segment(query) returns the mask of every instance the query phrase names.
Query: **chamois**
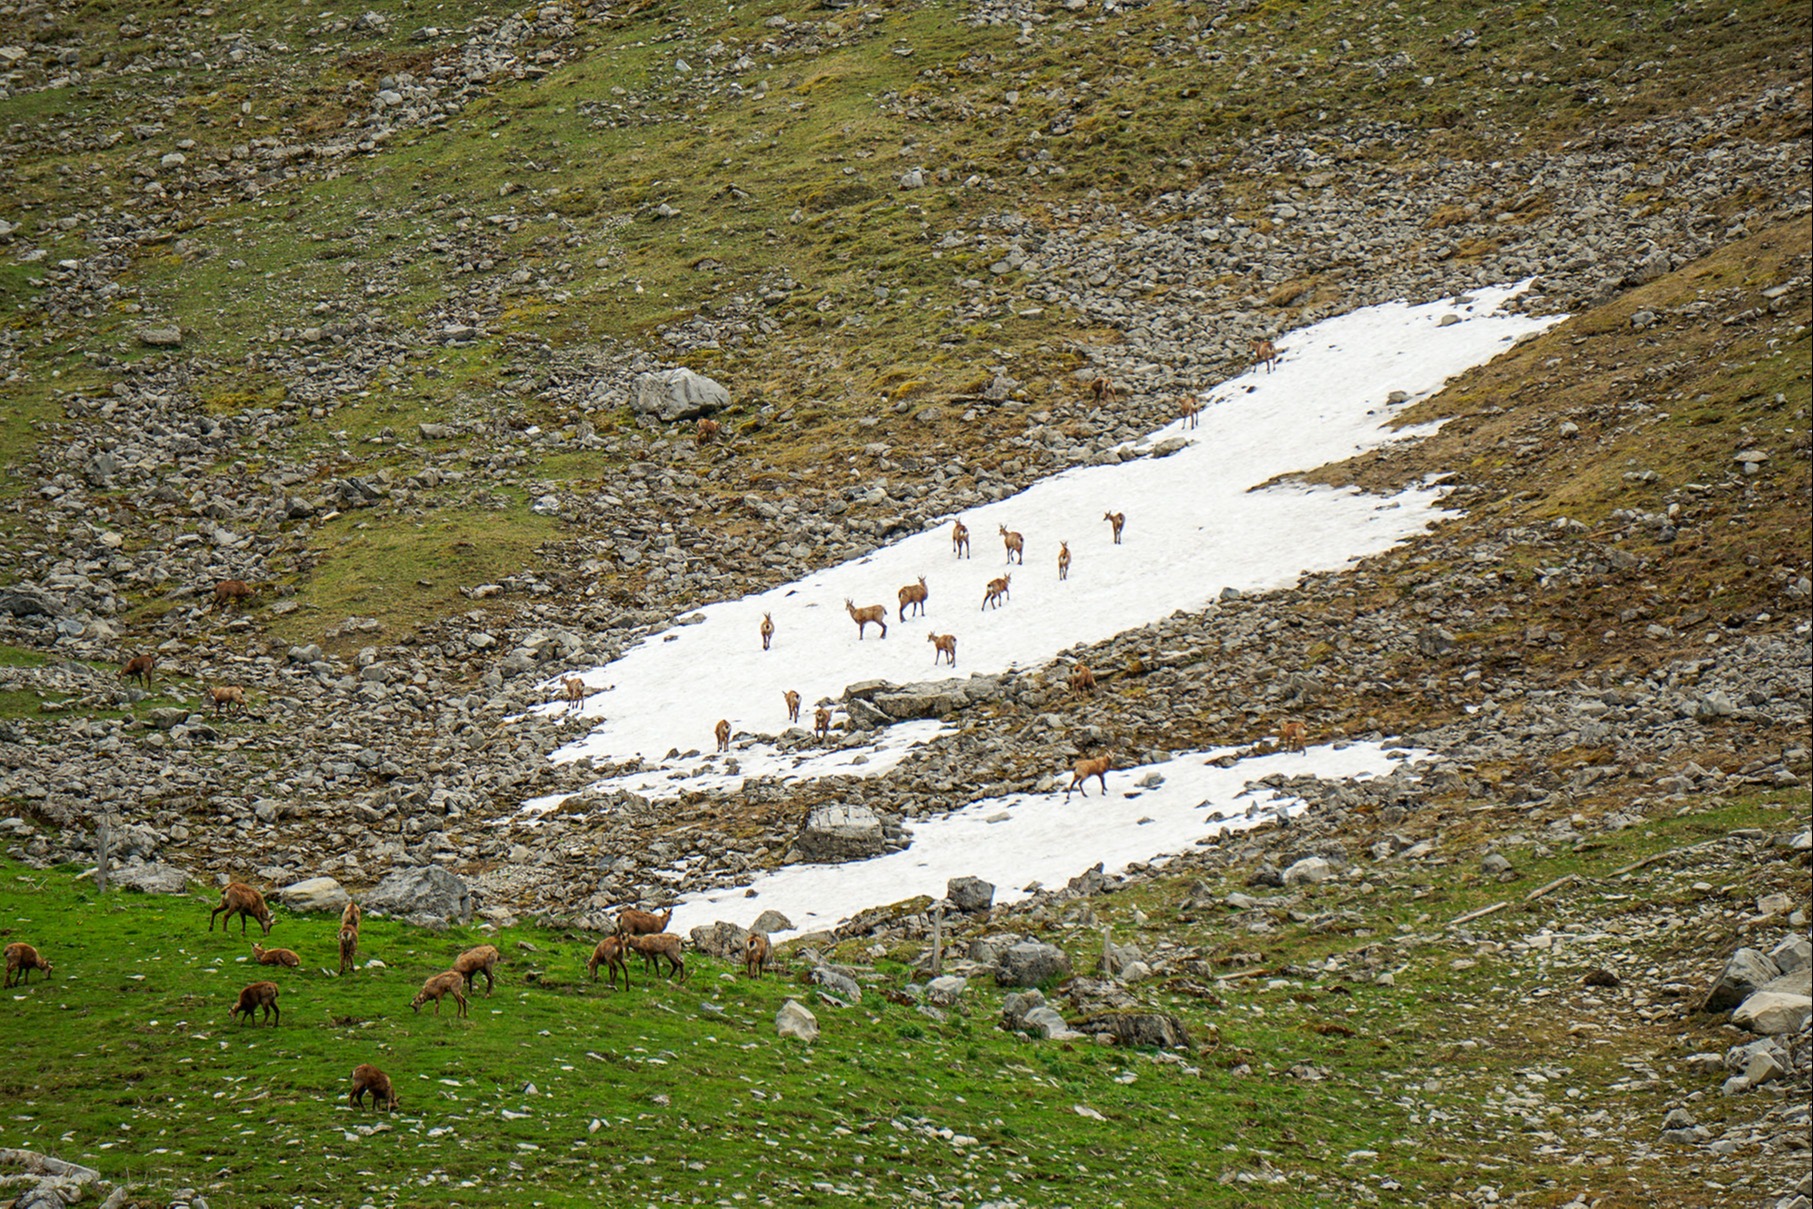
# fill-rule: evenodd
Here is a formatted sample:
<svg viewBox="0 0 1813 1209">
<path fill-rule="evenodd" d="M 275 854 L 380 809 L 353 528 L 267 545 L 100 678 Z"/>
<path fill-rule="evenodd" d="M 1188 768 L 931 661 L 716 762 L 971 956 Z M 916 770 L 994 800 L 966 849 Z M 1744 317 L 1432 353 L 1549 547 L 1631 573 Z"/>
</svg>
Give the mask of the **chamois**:
<svg viewBox="0 0 1813 1209">
<path fill-rule="evenodd" d="M 1279 357 L 1278 351 L 1273 341 L 1268 338 L 1254 338 L 1251 342 L 1252 356 L 1255 363 L 1264 365 L 1268 373 L 1272 372 Z"/>
<path fill-rule="evenodd" d="M 124 680 L 139 680 L 147 689 L 151 686 L 156 658 L 155 654 L 140 654 L 130 658 L 122 667 L 118 675 Z"/>
<path fill-rule="evenodd" d="M 583 679 L 577 676 L 568 676 L 561 679 L 563 699 L 566 703 L 568 713 L 582 709 L 586 693 Z"/>
<path fill-rule="evenodd" d="M 214 589 L 214 603 L 216 608 L 223 608 L 241 601 L 250 599 L 257 591 L 245 581 L 237 579 L 229 579 L 218 582 Z"/>
<path fill-rule="evenodd" d="M 260 892 L 245 883 L 233 882 L 224 888 L 221 903 L 210 913 L 210 931 L 212 931 L 215 917 L 225 912 L 222 922 L 223 932 L 235 915 L 241 916 L 242 924 L 242 937 L 247 932 L 247 919 L 255 919 L 261 923 L 264 935 L 268 936 L 272 926 L 273 918 Z"/>
<path fill-rule="evenodd" d="M 985 612 L 991 605 L 998 608 L 1008 597 L 1011 575 L 1007 574 L 988 582 L 982 607 Z"/>
<path fill-rule="evenodd" d="M 775 627 L 770 613 L 764 613 L 763 619 L 760 624 L 759 631 L 762 643 L 762 649 L 768 652 L 775 631 Z"/>
<path fill-rule="evenodd" d="M 790 724 L 797 724 L 799 720 L 801 701 L 800 695 L 797 691 L 789 689 L 784 691 L 784 698 Z"/>
<path fill-rule="evenodd" d="M 617 972 L 621 970 L 624 977 L 624 987 L 628 988 L 628 968 L 626 959 L 627 947 L 626 938 L 619 936 L 607 936 L 599 941 L 587 963 L 587 967 L 593 981 L 597 980 L 598 966 L 606 966 L 611 989 L 616 989 Z"/>
<path fill-rule="evenodd" d="M 255 1011 L 262 1008 L 264 1021 L 280 1026 L 281 1012 L 277 1002 L 281 990 L 276 983 L 268 981 L 258 981 L 243 988 L 234 1007 L 229 1015 L 230 1021 L 243 1014 L 249 1023 Z"/>
<path fill-rule="evenodd" d="M 254 941 L 252 948 L 254 959 L 261 964 L 282 966 L 288 968 L 297 968 L 300 964 L 299 955 L 293 951 L 285 948 L 266 949 Z"/>
<path fill-rule="evenodd" d="M 1093 693 L 1097 685 L 1096 677 L 1087 664 L 1078 663 L 1066 682 L 1072 691 L 1080 694 L 1085 693 Z"/>
<path fill-rule="evenodd" d="M 727 719 L 720 719 L 715 727 L 714 732 L 717 745 L 716 750 L 720 752 L 728 752 L 730 748 L 731 726 Z"/>
<path fill-rule="evenodd" d="M 930 633 L 927 639 L 935 646 L 934 659 L 935 668 L 941 657 L 947 659 L 950 666 L 954 669 L 955 662 L 957 641 L 955 635 Z"/>
<path fill-rule="evenodd" d="M 832 718 L 831 709 L 821 705 L 815 710 L 815 736 L 822 742 L 827 742 Z"/>
<path fill-rule="evenodd" d="M 4 948 L 5 968 L 4 987 L 9 988 L 17 982 L 22 985 L 28 982 L 30 972 L 35 969 L 43 972 L 48 978 L 52 971 L 51 963 L 44 959 L 32 945 L 22 942 L 13 942 Z"/>
<path fill-rule="evenodd" d="M 369 1064 L 360 1064 L 352 1071 L 352 1090 L 348 1101 L 355 1107 L 363 1108 L 363 1097 L 369 1092 L 372 1097 L 373 1110 L 383 1106 L 393 1112 L 398 1109 L 398 1101 L 390 1079 L 384 1072 Z"/>
<path fill-rule="evenodd" d="M 1183 428 L 1188 429 L 1194 429 L 1198 426 L 1201 404 L 1194 396 L 1186 394 L 1179 399 L 1179 412 Z"/>
<path fill-rule="evenodd" d="M 696 445 L 701 446 L 710 443 L 717 438 L 721 430 L 721 425 L 718 421 L 708 418 L 699 418 L 696 427 Z"/>
<path fill-rule="evenodd" d="M 1058 559 L 1058 569 L 1060 582 L 1066 580 L 1071 563 L 1071 555 L 1066 541 L 1061 541 Z"/>
<path fill-rule="evenodd" d="M 664 959 L 668 964 L 667 978 L 672 979 L 677 975 L 680 982 L 686 981 L 688 974 L 682 955 L 683 942 L 679 936 L 664 932 L 631 936 L 625 939 L 629 948 L 643 955 L 646 966 L 659 969 L 659 960 Z"/>
<path fill-rule="evenodd" d="M 1287 752 L 1304 753 L 1307 730 L 1305 723 L 1300 720 L 1293 719 L 1285 722 L 1279 728 L 1278 738 L 1280 747 Z"/>
<path fill-rule="evenodd" d="M 906 619 L 909 608 L 916 606 L 919 616 L 924 616 L 925 604 L 929 594 L 925 578 L 920 576 L 916 585 L 905 585 L 898 590 L 899 610 L 898 620 L 902 622 Z"/>
<path fill-rule="evenodd" d="M 1086 798 L 1086 781 L 1091 777 L 1097 777 L 1100 783 L 1103 797 L 1106 793 L 1105 774 L 1112 764 L 1112 753 L 1106 753 L 1096 758 L 1078 761 L 1074 767 L 1072 781 L 1066 790 L 1065 801 L 1067 802 L 1071 791 L 1080 789 L 1081 795 Z"/>
<path fill-rule="evenodd" d="M 224 713 L 228 707 L 235 706 L 243 713 L 247 706 L 245 691 L 242 686 L 232 685 L 210 687 L 207 691 L 209 698 L 215 709 L 217 716 Z"/>
<path fill-rule="evenodd" d="M 617 934 L 621 936 L 631 936 L 663 932 L 671 918 L 673 909 L 671 906 L 659 915 L 633 908 L 625 908 L 617 915 Z"/>
<path fill-rule="evenodd" d="M 969 530 L 960 518 L 953 521 L 952 538 L 954 557 L 961 559 L 970 557 L 970 539 Z"/>
<path fill-rule="evenodd" d="M 887 626 L 885 621 L 886 605 L 871 605 L 859 609 L 847 597 L 846 607 L 849 614 L 859 627 L 859 641 L 861 641 L 866 631 L 866 625 L 872 623 L 881 627 L 881 639 L 886 640 Z"/>
<path fill-rule="evenodd" d="M 456 999 L 457 1015 L 463 1017 L 468 1015 L 468 1001 L 460 989 L 465 976 L 458 971 L 449 969 L 428 979 L 411 1002 L 412 1009 L 419 1014 L 419 1007 L 430 999 L 435 1001 L 436 1015 L 440 1015 L 440 1008 L 443 997 L 450 994 Z"/>
<path fill-rule="evenodd" d="M 457 958 L 452 968 L 464 977 L 466 992 L 473 992 L 476 974 L 483 973 L 487 980 L 487 997 L 491 996 L 494 985 L 493 970 L 502 957 L 496 947 L 488 944 L 475 947 L 464 952 Z"/>
<path fill-rule="evenodd" d="M 355 960 L 358 948 L 359 930 L 356 926 L 348 926 L 343 924 L 338 933 L 338 944 L 340 961 L 339 972 L 342 976 L 355 966 Z"/>
<path fill-rule="evenodd" d="M 1011 564 L 1017 561 L 1023 565 L 1023 535 L 1018 532 L 1006 530 L 1005 525 L 999 525 L 999 531 L 1003 539 L 1006 552 L 1006 561 Z"/>
<path fill-rule="evenodd" d="M 1089 382 L 1087 389 L 1097 404 L 1113 404 L 1116 400 L 1119 392 L 1117 388 L 1107 376 L 1098 376 Z"/>
<path fill-rule="evenodd" d="M 771 945 L 766 934 L 759 932 L 751 932 L 745 940 L 745 965 L 747 977 L 760 978 L 771 953 Z"/>
<path fill-rule="evenodd" d="M 1121 544 L 1122 531 L 1125 520 L 1124 513 L 1116 512 L 1105 512 L 1103 519 L 1111 524 L 1113 544 Z"/>
</svg>

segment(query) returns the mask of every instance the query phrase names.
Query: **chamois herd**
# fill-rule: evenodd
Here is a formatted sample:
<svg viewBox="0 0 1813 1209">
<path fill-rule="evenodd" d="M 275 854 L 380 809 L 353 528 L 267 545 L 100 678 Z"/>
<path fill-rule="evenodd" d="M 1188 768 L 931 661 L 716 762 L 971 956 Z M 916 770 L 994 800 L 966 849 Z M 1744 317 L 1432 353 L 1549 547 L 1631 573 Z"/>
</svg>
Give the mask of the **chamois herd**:
<svg viewBox="0 0 1813 1209">
<path fill-rule="evenodd" d="M 605 966 L 613 992 L 621 973 L 625 991 L 630 985 L 628 958 L 633 954 L 642 956 L 645 974 L 664 972 L 668 979 L 683 982 L 688 978 L 682 937 L 665 931 L 673 915 L 672 906 L 657 914 L 627 906 L 618 912 L 613 932 L 599 941 L 585 965 L 594 983 L 600 966 Z M 495 970 L 503 958 L 495 945 L 483 944 L 461 952 L 449 968 L 427 978 L 408 1004 L 417 1015 L 432 1000 L 437 1017 L 444 999 L 452 998 L 455 1017 L 467 1017 L 477 978 L 483 975 L 488 999 L 495 988 Z M 247 883 L 228 883 L 209 917 L 209 932 L 223 913 L 227 924 L 238 915 L 245 936 L 249 921 L 257 921 L 267 937 L 275 920 L 261 892 Z M 237 994 L 227 1020 L 281 1026 L 281 984 L 267 978 L 248 983 Z M 33 945 L 20 940 L 4 946 L 5 989 L 28 986 L 34 970 L 49 978 L 54 968 Z M 375 1107 L 399 1108 L 390 1077 L 374 1065 L 360 1063 L 352 1072 L 351 1104 L 360 1108 L 369 1093 Z M 356 901 L 346 902 L 338 926 L 339 976 L 354 971 L 363 912 Z M 761 978 L 773 954 L 768 935 L 754 931 L 746 936 L 742 958 L 747 977 Z M 285 948 L 267 948 L 253 941 L 252 958 L 258 965 L 296 971 L 303 965 L 299 953 Z"/>
</svg>

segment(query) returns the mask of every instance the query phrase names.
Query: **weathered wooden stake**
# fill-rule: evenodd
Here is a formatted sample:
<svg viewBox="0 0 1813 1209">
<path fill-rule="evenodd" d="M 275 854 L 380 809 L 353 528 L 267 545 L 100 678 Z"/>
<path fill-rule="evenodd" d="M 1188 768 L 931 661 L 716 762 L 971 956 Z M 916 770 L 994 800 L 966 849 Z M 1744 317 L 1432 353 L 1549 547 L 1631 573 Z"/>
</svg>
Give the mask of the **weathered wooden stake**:
<svg viewBox="0 0 1813 1209">
<path fill-rule="evenodd" d="M 936 977 L 942 974 L 942 933 L 943 909 L 941 904 L 934 909 L 932 923 L 933 927 L 932 944 L 931 974 Z"/>
<path fill-rule="evenodd" d="M 96 826 L 96 856 L 97 860 L 95 883 L 98 891 L 104 892 L 107 888 L 109 866 L 110 826 L 108 818 L 104 813 L 99 819 Z"/>
</svg>

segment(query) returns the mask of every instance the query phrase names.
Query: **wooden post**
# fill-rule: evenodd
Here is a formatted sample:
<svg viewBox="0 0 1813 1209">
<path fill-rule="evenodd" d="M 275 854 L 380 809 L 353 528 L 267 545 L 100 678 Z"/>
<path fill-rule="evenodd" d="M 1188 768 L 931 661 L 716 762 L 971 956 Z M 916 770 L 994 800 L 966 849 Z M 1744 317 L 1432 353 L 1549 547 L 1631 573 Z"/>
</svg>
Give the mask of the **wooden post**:
<svg viewBox="0 0 1813 1209">
<path fill-rule="evenodd" d="M 1108 978 L 1113 978 L 1115 973 L 1111 942 L 1111 927 L 1104 925 L 1102 931 L 1101 973 Z"/>
<path fill-rule="evenodd" d="M 96 864 L 95 884 L 98 891 L 103 893 L 107 890 L 109 864 L 110 832 L 109 818 L 104 812 L 99 818 L 96 825 Z"/>
<path fill-rule="evenodd" d="M 932 945 L 931 973 L 933 977 L 940 976 L 942 971 L 942 934 L 943 908 L 941 903 L 934 908 L 932 923 L 933 927 Z"/>
</svg>

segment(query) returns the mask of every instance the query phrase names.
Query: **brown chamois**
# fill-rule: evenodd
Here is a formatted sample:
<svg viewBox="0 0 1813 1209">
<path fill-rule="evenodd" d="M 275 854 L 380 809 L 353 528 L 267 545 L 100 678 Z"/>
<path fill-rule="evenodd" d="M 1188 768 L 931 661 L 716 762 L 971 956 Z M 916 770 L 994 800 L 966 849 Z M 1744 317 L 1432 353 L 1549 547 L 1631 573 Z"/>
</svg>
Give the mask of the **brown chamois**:
<svg viewBox="0 0 1813 1209">
<path fill-rule="evenodd" d="M 1287 752 L 1304 753 L 1308 727 L 1301 720 L 1293 719 L 1285 722 L 1279 728 L 1278 738 L 1280 747 Z"/>
<path fill-rule="evenodd" d="M 673 909 L 671 906 L 659 915 L 631 907 L 622 909 L 617 916 L 617 934 L 621 936 L 631 936 L 663 932 L 671 919 Z"/>
<path fill-rule="evenodd" d="M 1074 692 L 1080 694 L 1093 693 L 1097 685 L 1096 677 L 1087 664 L 1078 663 L 1067 680 L 1068 687 Z"/>
<path fill-rule="evenodd" d="M 1112 753 L 1105 753 L 1097 758 L 1078 761 L 1074 766 L 1072 782 L 1066 790 L 1065 801 L 1067 802 L 1071 791 L 1080 789 L 1081 795 L 1086 798 L 1086 782 L 1091 776 L 1099 779 L 1103 796 L 1106 794 L 1105 773 L 1112 767 Z"/>
<path fill-rule="evenodd" d="M 696 444 L 701 447 L 714 441 L 719 435 L 721 431 L 721 425 L 718 421 L 708 418 L 701 418 L 697 421 L 695 433 Z"/>
<path fill-rule="evenodd" d="M 1122 531 L 1125 520 L 1124 513 L 1116 512 L 1105 512 L 1103 519 L 1111 524 L 1113 544 L 1121 544 Z"/>
<path fill-rule="evenodd" d="M 566 704 L 567 712 L 573 712 L 582 708 L 586 694 L 585 685 L 581 677 L 575 676 L 568 676 L 561 679 L 562 697 Z"/>
<path fill-rule="evenodd" d="M 229 1015 L 230 1022 L 243 1014 L 249 1023 L 255 1011 L 263 1009 L 263 1021 L 280 1026 L 281 1012 L 277 1002 L 281 990 L 276 983 L 268 981 L 258 981 L 243 988 L 234 1007 Z"/>
<path fill-rule="evenodd" d="M 32 945 L 22 942 L 13 942 L 4 948 L 5 968 L 4 987 L 9 988 L 17 983 L 23 985 L 29 981 L 29 974 L 34 969 L 42 971 L 48 979 L 52 970 L 51 963 L 44 959 Z"/>
<path fill-rule="evenodd" d="M 866 631 L 866 625 L 872 623 L 877 624 L 881 629 L 881 637 L 884 641 L 888 632 L 885 617 L 885 605 L 872 605 L 858 609 L 849 598 L 846 598 L 846 608 L 850 616 L 859 625 L 859 641 L 861 641 Z"/>
<path fill-rule="evenodd" d="M 770 613 L 765 613 L 759 628 L 763 651 L 768 651 L 775 631 L 775 627 Z"/>
<path fill-rule="evenodd" d="M 788 719 L 791 724 L 798 724 L 801 705 L 801 697 L 797 691 L 789 689 L 784 691 L 784 701 L 787 709 Z"/>
<path fill-rule="evenodd" d="M 899 610 L 899 621 L 904 622 L 910 608 L 916 607 L 918 616 L 923 616 L 929 593 L 924 576 L 919 576 L 917 584 L 903 586 L 898 590 Z"/>
<path fill-rule="evenodd" d="M 1061 541 L 1058 557 L 1058 569 L 1060 582 L 1066 580 L 1071 563 L 1071 555 L 1066 541 Z"/>
<path fill-rule="evenodd" d="M 1186 429 L 1194 429 L 1198 427 L 1201 404 L 1193 395 L 1185 395 L 1180 397 L 1178 404 L 1182 427 Z"/>
<path fill-rule="evenodd" d="M 934 659 L 934 667 L 938 664 L 941 657 L 948 659 L 949 664 L 953 669 L 955 665 L 957 641 L 955 635 L 930 633 L 927 639 L 935 646 Z"/>
<path fill-rule="evenodd" d="M 771 955 L 771 944 L 766 934 L 759 932 L 751 932 L 745 940 L 745 966 L 747 977 L 758 978 L 762 976 L 765 966 Z"/>
<path fill-rule="evenodd" d="M 350 899 L 342 911 L 341 927 L 350 927 L 356 931 L 362 926 L 362 913 L 357 903 Z"/>
<path fill-rule="evenodd" d="M 360 1064 L 352 1071 L 352 1090 L 348 1101 L 356 1108 L 363 1108 L 363 1097 L 369 1092 L 372 1097 L 372 1109 L 383 1107 L 393 1112 L 398 1109 L 398 1101 L 389 1077 L 375 1066 L 368 1064 Z"/>
<path fill-rule="evenodd" d="M 970 531 L 960 518 L 953 521 L 952 537 L 953 551 L 954 557 L 961 559 L 970 557 Z"/>
<path fill-rule="evenodd" d="M 153 674 L 156 658 L 155 654 L 140 654 L 129 659 L 120 669 L 119 676 L 127 681 L 138 680 L 148 689 L 153 681 Z"/>
<path fill-rule="evenodd" d="M 264 935 L 269 936 L 273 921 L 272 915 L 259 891 L 243 883 L 233 882 L 223 889 L 221 903 L 210 913 L 210 932 L 216 917 L 225 912 L 222 922 L 223 932 L 235 915 L 240 916 L 242 923 L 242 937 L 247 933 L 247 920 L 254 919 L 261 923 Z"/>
<path fill-rule="evenodd" d="M 1023 551 L 1023 535 L 1018 532 L 1006 530 L 1005 525 L 999 525 L 999 531 L 1004 543 L 1006 554 L 1006 562 L 1011 564 L 1017 561 L 1022 564 L 1024 560 Z"/>
<path fill-rule="evenodd" d="M 1097 404 L 1113 404 L 1117 399 L 1119 392 L 1117 388 L 1107 376 L 1098 376 L 1088 383 L 1087 390 Z"/>
<path fill-rule="evenodd" d="M 618 970 L 623 973 L 625 990 L 629 986 L 626 956 L 627 950 L 626 939 L 620 936 L 608 936 L 599 941 L 587 963 L 587 967 L 593 981 L 597 981 L 599 965 L 603 965 L 607 969 L 609 985 L 615 991 Z"/>
<path fill-rule="evenodd" d="M 357 966 L 355 961 L 358 949 L 359 929 L 355 926 L 348 926 L 343 924 L 338 933 L 339 965 L 339 972 L 342 976 Z"/>
<path fill-rule="evenodd" d="M 418 1014 L 421 1005 L 431 999 L 435 1001 L 436 1015 L 440 1014 L 441 1000 L 451 994 L 456 1000 L 458 1017 L 468 1016 L 468 1002 L 461 989 L 465 977 L 458 970 L 447 970 L 428 979 L 412 1000 L 411 1006 Z"/>
<path fill-rule="evenodd" d="M 213 592 L 215 608 L 225 608 L 249 599 L 256 594 L 256 589 L 242 579 L 230 579 L 217 582 Z"/>
<path fill-rule="evenodd" d="M 242 714 L 247 708 L 245 689 L 241 686 L 232 685 L 210 687 L 207 691 L 208 697 L 215 709 L 217 716 L 222 714 L 230 707 L 237 707 Z"/>
<path fill-rule="evenodd" d="M 283 948 L 266 949 L 254 941 L 252 945 L 253 956 L 258 963 L 265 965 L 275 965 L 287 968 L 297 968 L 301 965 L 299 955 L 291 950 Z"/>
<path fill-rule="evenodd" d="M 720 752 L 726 752 L 730 751 L 731 726 L 727 719 L 720 719 L 713 730 L 716 740 L 716 750 Z"/>
<path fill-rule="evenodd" d="M 828 741 L 829 732 L 832 719 L 832 714 L 829 708 L 822 705 L 816 708 L 814 728 L 816 737 L 821 741 Z"/>
<path fill-rule="evenodd" d="M 487 979 L 487 997 L 491 996 L 494 985 L 493 970 L 502 957 L 495 946 L 487 944 L 475 947 L 460 954 L 452 968 L 464 977 L 467 993 L 473 992 L 476 974 L 482 973 Z"/>
<path fill-rule="evenodd" d="M 668 964 L 667 978 L 674 979 L 677 974 L 679 982 L 687 981 L 688 973 L 682 956 L 683 942 L 679 935 L 663 932 L 653 934 L 629 936 L 626 940 L 627 947 L 643 955 L 646 968 L 659 969 L 659 961 L 664 959 Z"/>
<path fill-rule="evenodd" d="M 1252 356 L 1255 363 L 1264 365 L 1268 373 L 1272 372 L 1279 357 L 1279 353 L 1273 341 L 1268 338 L 1254 338 L 1251 342 Z"/>
<path fill-rule="evenodd" d="M 1008 574 L 988 582 L 981 610 L 986 610 L 992 606 L 998 608 L 1008 598 L 1011 575 Z"/>
</svg>

